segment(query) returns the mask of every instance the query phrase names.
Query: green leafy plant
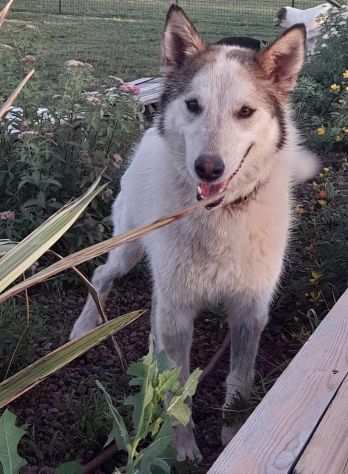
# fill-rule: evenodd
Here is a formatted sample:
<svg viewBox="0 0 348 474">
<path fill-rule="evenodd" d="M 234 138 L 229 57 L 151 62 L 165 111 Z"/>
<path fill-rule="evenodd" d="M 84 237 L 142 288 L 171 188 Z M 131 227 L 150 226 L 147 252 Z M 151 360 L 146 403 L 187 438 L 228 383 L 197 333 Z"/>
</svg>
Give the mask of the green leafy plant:
<svg viewBox="0 0 348 474">
<path fill-rule="evenodd" d="M 95 80 L 90 71 L 83 66 L 79 67 L 66 66 L 58 82 L 59 94 L 55 94 L 49 107 L 42 108 L 41 97 L 34 88 L 30 97 L 24 96 L 20 102 L 21 109 L 15 110 L 0 125 L 0 234 L 14 240 L 20 240 L 29 232 L 39 225 L 66 202 L 76 197 L 77 190 L 86 190 L 90 184 L 102 171 L 109 181 L 109 186 L 101 194 L 101 199 L 94 201 L 79 223 L 64 238 L 57 246 L 57 250 L 63 254 L 82 246 L 101 240 L 105 235 L 111 235 L 110 210 L 114 194 L 118 191 L 120 171 L 123 165 L 123 158 L 136 139 L 142 126 L 142 118 L 141 107 L 131 94 L 121 91 L 115 78 L 103 82 Z"/>
<path fill-rule="evenodd" d="M 299 122 L 310 144 L 314 147 L 321 150 L 346 150 L 348 146 L 348 17 L 341 12 L 347 13 L 347 5 L 338 10 L 333 10 L 328 16 L 323 26 L 323 33 L 316 47 L 315 53 L 306 64 L 294 97 Z"/>
<path fill-rule="evenodd" d="M 23 427 L 16 427 L 16 416 L 8 409 L 0 416 L 0 470 L 1 474 L 17 474 L 21 468 L 27 464 L 26 460 L 19 456 L 17 449 L 21 439 L 26 433 Z"/>
<path fill-rule="evenodd" d="M 172 450 L 173 434 L 172 429 L 174 424 L 188 425 L 191 414 L 191 410 L 188 404 L 189 398 L 193 396 L 196 390 L 201 371 L 197 369 L 192 373 L 184 385 L 180 384 L 180 370 L 176 368 L 171 368 L 164 354 L 155 355 L 153 345 L 150 341 L 150 349 L 148 353 L 142 360 L 131 365 L 127 372 L 132 378 L 129 385 L 136 388 L 136 392 L 128 397 L 125 402 L 126 406 L 130 407 L 132 415 L 131 420 L 132 429 L 127 429 L 127 423 L 113 403 L 110 396 L 100 382 L 96 382 L 105 397 L 113 423 L 113 427 L 108 442 L 114 441 L 119 449 L 127 452 L 127 464 L 116 469 L 115 473 L 134 474 L 151 474 L 151 472 L 170 473 L 170 466 L 174 458 Z"/>
</svg>

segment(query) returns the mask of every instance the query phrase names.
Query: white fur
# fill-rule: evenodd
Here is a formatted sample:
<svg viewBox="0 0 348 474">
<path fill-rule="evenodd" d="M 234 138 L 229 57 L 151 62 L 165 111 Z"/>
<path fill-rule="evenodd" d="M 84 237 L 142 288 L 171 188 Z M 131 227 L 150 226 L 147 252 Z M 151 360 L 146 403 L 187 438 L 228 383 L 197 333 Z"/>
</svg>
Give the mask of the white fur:
<svg viewBox="0 0 348 474">
<path fill-rule="evenodd" d="M 288 242 L 289 228 L 292 219 L 291 194 L 294 182 L 306 180 L 316 170 L 315 159 L 298 144 L 299 140 L 288 110 L 284 109 L 288 138 L 286 145 L 278 151 L 279 124 L 265 103 L 249 70 L 233 59 L 226 60 L 227 46 L 222 48 L 215 62 L 204 66 L 195 76 L 188 90 L 170 103 L 165 112 L 165 136 L 161 135 L 156 126 L 145 133 L 121 182 L 121 191 L 113 206 L 114 233 L 118 234 L 153 221 L 196 202 L 196 189 L 199 181 L 194 168 L 194 160 L 203 152 L 217 153 L 222 156 L 225 164 L 224 181 L 237 170 L 250 143 L 254 145 L 226 192 L 225 204 L 249 193 L 261 182 L 260 189 L 243 207 L 222 207 L 211 210 L 201 209 L 192 215 L 111 252 L 106 264 L 97 269 L 93 281 L 104 301 L 111 286 L 112 279 L 123 276 L 146 253 L 153 275 L 154 297 L 152 315 L 152 330 L 156 338 L 157 349 L 166 351 L 173 363 L 181 367 L 183 381 L 188 377 L 193 321 L 199 311 L 209 303 L 223 302 L 225 306 L 231 331 L 232 346 L 230 374 L 227 379 L 226 404 L 230 403 L 239 395 L 247 397 L 253 384 L 254 365 L 259 339 L 268 317 L 268 307 L 278 283 Z M 71 337 L 75 339 L 97 324 L 99 316 L 90 295 L 82 313 L 74 326 Z M 178 455 L 180 459 L 198 457 L 199 453 L 190 426 L 176 432 Z M 204 113 L 194 119 L 186 109 L 185 100 L 195 96 L 204 106 Z M 254 115 L 244 122 L 236 118 L 236 111 L 246 103 L 257 109 Z"/>
</svg>

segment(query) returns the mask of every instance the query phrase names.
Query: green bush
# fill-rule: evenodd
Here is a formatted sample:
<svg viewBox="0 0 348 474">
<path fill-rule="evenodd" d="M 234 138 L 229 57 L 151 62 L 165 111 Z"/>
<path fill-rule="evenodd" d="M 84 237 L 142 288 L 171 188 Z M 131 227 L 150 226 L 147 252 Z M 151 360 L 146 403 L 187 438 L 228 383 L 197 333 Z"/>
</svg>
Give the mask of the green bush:
<svg viewBox="0 0 348 474">
<path fill-rule="evenodd" d="M 317 45 L 314 56 L 307 63 L 294 96 L 299 123 L 310 144 L 314 147 L 324 151 L 333 150 L 345 151 L 348 146 L 348 17 L 342 16 L 342 10 L 330 14 L 323 27 L 323 35 Z M 343 7 L 344 16 L 347 12 L 347 8 Z"/>
<path fill-rule="evenodd" d="M 116 85 L 116 77 L 102 83 L 94 79 L 88 65 L 67 66 L 59 79 L 61 94 L 53 95 L 49 108 L 40 110 L 40 96 L 35 85 L 30 94 L 30 84 L 21 105 L 23 111 L 12 112 L 12 118 L 0 124 L 0 236 L 19 241 L 65 203 L 85 190 L 96 177 L 104 170 L 104 175 L 111 183 L 96 201 L 95 200 L 83 217 L 65 237 L 59 245 L 59 252 L 68 253 L 76 249 L 101 240 L 110 234 L 111 224 L 108 219 L 113 198 L 118 189 L 119 178 L 123 163 L 122 157 L 128 154 L 130 146 L 135 141 L 142 126 L 140 106 L 130 94 L 122 92 Z"/>
</svg>

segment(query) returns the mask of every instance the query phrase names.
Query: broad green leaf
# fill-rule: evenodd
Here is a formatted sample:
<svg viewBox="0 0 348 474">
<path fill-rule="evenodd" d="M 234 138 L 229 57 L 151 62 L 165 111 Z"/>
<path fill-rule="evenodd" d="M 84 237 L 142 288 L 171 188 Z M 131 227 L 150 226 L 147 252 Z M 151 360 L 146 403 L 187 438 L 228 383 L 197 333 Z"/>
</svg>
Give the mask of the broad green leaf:
<svg viewBox="0 0 348 474">
<path fill-rule="evenodd" d="M 143 380 L 145 376 L 146 371 L 143 363 L 140 361 L 141 362 L 136 362 L 131 364 L 127 370 L 127 374 L 133 377 L 129 382 L 129 385 L 134 386 L 141 386 L 143 382 Z"/>
<path fill-rule="evenodd" d="M 175 396 L 170 400 L 170 405 L 167 410 L 167 413 L 175 418 L 181 425 L 186 426 L 189 422 L 191 415 L 191 410 L 189 406 L 185 404 L 182 397 L 180 396 Z"/>
<path fill-rule="evenodd" d="M 178 390 L 179 384 L 180 373 L 180 369 L 176 368 L 159 374 L 158 386 L 155 388 L 162 398 L 166 393 L 170 392 L 174 393 Z"/>
<path fill-rule="evenodd" d="M 44 380 L 50 375 L 55 372 L 86 352 L 91 348 L 97 345 L 109 336 L 125 327 L 140 317 L 144 313 L 140 311 L 136 311 L 119 317 L 94 329 L 79 339 L 69 342 L 30 365 L 4 381 L 0 385 L 0 408 L 6 405 Z"/>
<path fill-rule="evenodd" d="M 20 276 L 48 250 L 51 246 L 55 244 L 74 223 L 94 198 L 105 186 L 98 186 L 100 179 L 99 177 L 87 191 L 87 192 L 70 204 L 65 206 L 47 220 L 13 248 L 1 259 L 0 266 L 0 293 L 4 291 L 8 286 Z"/>
<path fill-rule="evenodd" d="M 174 417 L 178 420 L 180 424 L 185 425 L 188 423 L 191 415 L 191 409 L 184 403 L 188 397 L 192 397 L 195 393 L 198 384 L 199 378 L 202 372 L 200 369 L 197 369 L 193 372 L 192 372 L 184 386 L 181 393 L 172 397 L 167 408 L 167 413 Z"/>
<path fill-rule="evenodd" d="M 151 435 L 154 437 L 158 432 L 161 426 L 163 421 L 162 416 L 158 416 L 152 424 L 151 429 Z"/>
<path fill-rule="evenodd" d="M 145 365 L 146 371 L 140 393 L 135 395 L 133 398 L 134 403 L 133 418 L 133 423 L 136 430 L 136 434 L 135 438 L 138 440 L 145 438 L 148 432 L 151 421 L 151 417 L 152 409 L 150 405 L 153 400 L 154 394 L 153 384 L 156 373 L 156 362 L 150 362 L 150 357 L 147 356 L 143 358 L 143 362 L 150 365 Z"/>
<path fill-rule="evenodd" d="M 195 393 L 198 385 L 199 379 L 202 373 L 202 369 L 195 369 L 190 375 L 184 386 L 182 396 L 184 400 L 188 397 L 192 397 Z"/>
<path fill-rule="evenodd" d="M 68 462 L 63 464 L 58 467 L 55 471 L 56 474 L 82 474 L 83 472 L 83 467 L 76 461 L 71 461 L 73 462 Z"/>
<path fill-rule="evenodd" d="M 129 442 L 130 444 L 129 434 L 122 416 L 120 414 L 117 409 L 113 404 L 112 400 L 110 396 L 102 384 L 97 380 L 96 383 L 98 387 L 103 393 L 104 397 L 106 401 L 111 415 L 113 419 L 113 427 L 109 437 L 110 439 L 111 435 L 114 439 L 118 448 L 118 449 L 128 451 L 129 449 Z"/>
<path fill-rule="evenodd" d="M 16 416 L 7 409 L 0 418 L 0 463 L 4 474 L 15 474 L 19 473 L 20 468 L 27 464 L 25 460 L 19 456 L 17 450 L 19 442 L 26 433 L 24 429 L 16 426 Z"/>
<path fill-rule="evenodd" d="M 160 430 L 152 443 L 142 451 L 142 457 L 140 467 L 141 473 L 148 474 L 152 474 L 152 466 L 156 465 L 161 468 L 163 473 L 170 473 L 170 467 L 164 458 L 168 448 L 171 444 L 173 440 L 173 432 L 170 418 L 171 417 L 167 416 L 164 421 L 162 425 Z"/>
</svg>

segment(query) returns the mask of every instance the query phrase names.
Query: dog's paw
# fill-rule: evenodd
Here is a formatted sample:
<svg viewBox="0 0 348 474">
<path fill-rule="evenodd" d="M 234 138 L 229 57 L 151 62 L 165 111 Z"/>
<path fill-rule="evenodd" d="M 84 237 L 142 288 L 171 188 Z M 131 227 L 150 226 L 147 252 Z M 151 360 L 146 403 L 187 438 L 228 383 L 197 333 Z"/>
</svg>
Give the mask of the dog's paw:
<svg viewBox="0 0 348 474">
<path fill-rule="evenodd" d="M 202 460 L 202 456 L 200 451 L 196 443 L 193 432 L 191 426 L 186 427 L 180 426 L 175 429 L 175 441 L 177 457 L 178 462 L 188 461 L 198 463 Z"/>
<path fill-rule="evenodd" d="M 69 337 L 69 340 L 74 340 L 78 339 L 83 336 L 96 327 L 96 323 L 94 321 L 86 320 L 85 319 L 81 320 L 78 319 L 75 323 Z"/>
<path fill-rule="evenodd" d="M 223 446 L 225 446 L 229 443 L 239 430 L 243 424 L 240 422 L 237 423 L 232 424 L 234 425 L 223 425 L 221 432 L 221 441 Z"/>
</svg>

